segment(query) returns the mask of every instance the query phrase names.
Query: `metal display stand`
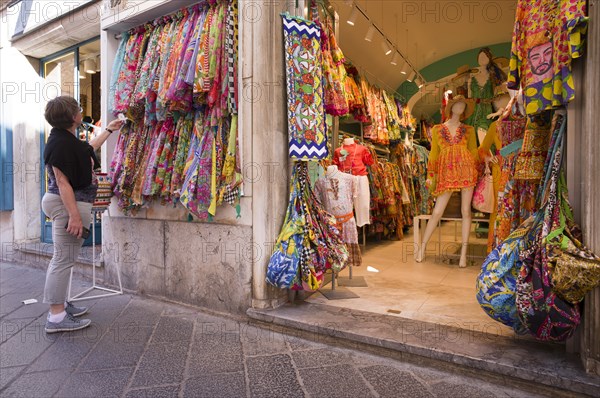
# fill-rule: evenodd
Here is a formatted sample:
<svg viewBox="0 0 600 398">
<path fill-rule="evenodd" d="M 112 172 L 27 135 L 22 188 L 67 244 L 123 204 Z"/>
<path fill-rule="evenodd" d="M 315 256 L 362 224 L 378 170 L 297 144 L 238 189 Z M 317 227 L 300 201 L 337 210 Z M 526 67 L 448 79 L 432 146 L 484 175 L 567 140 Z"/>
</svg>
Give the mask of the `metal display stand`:
<svg viewBox="0 0 600 398">
<path fill-rule="evenodd" d="M 336 283 L 337 275 L 334 273 L 332 273 L 331 285 L 331 289 L 319 289 L 319 292 L 324 295 L 327 299 L 332 300 L 344 299 L 357 298 L 361 297 L 346 288 L 339 286 L 336 289 Z"/>
<path fill-rule="evenodd" d="M 338 282 L 338 286 L 343 287 L 368 287 L 368 285 L 364 277 L 365 276 L 353 276 L 352 266 L 349 264 L 349 277 L 337 277 Z"/>
<path fill-rule="evenodd" d="M 92 211 L 93 216 L 92 223 L 92 286 L 73 296 L 71 296 L 71 288 L 72 284 L 73 268 L 71 268 L 68 291 L 68 300 L 73 302 L 76 301 L 106 297 L 123 294 L 120 265 L 117 265 L 117 275 L 119 286 L 119 290 L 116 290 L 97 285 L 96 278 L 96 238 L 95 234 L 96 218 L 97 214 L 105 211 L 106 207 L 104 208 L 93 208 Z M 106 292 L 93 295 L 82 296 L 94 290 Z"/>
</svg>

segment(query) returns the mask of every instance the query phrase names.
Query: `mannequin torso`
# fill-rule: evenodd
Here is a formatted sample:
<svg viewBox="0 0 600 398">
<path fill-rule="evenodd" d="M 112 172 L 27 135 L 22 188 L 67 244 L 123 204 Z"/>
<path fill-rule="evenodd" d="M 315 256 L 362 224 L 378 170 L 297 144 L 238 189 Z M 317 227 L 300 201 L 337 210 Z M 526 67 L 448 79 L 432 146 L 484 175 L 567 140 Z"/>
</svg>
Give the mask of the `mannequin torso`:
<svg viewBox="0 0 600 398">
<path fill-rule="evenodd" d="M 366 166 L 373 164 L 373 159 L 368 149 L 362 145 L 356 143 L 353 138 L 345 138 L 341 146 L 334 151 L 333 163 L 339 167 L 340 171 L 354 175 L 363 176 L 367 176 L 367 170 Z"/>
<path fill-rule="evenodd" d="M 479 85 L 481 87 L 482 87 L 486 84 L 489 79 L 489 73 L 487 69 L 487 65 L 483 66 L 479 66 L 478 68 L 478 72 L 473 75 L 473 76 Z"/>
</svg>

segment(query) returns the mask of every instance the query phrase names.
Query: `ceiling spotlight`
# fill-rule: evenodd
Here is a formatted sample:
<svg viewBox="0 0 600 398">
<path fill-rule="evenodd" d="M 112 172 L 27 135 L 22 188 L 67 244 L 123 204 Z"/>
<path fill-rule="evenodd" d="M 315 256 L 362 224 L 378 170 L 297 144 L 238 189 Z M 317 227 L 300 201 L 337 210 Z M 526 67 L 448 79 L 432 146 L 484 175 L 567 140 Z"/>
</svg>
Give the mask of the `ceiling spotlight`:
<svg viewBox="0 0 600 398">
<path fill-rule="evenodd" d="M 392 58 L 391 63 L 391 64 L 396 66 L 397 65 L 398 65 L 399 60 L 399 56 L 398 52 L 395 52 Z"/>
<path fill-rule="evenodd" d="M 382 47 L 386 56 L 390 54 L 391 54 L 392 50 L 389 45 L 387 41 L 387 40 L 384 39 L 382 42 Z"/>
<path fill-rule="evenodd" d="M 420 90 L 424 85 L 424 83 L 422 79 L 421 78 L 417 78 L 415 82 L 417 85 Z"/>
<path fill-rule="evenodd" d="M 401 74 L 402 74 L 406 75 L 408 71 L 408 64 L 405 60 L 403 67 L 402 65 Z"/>
<path fill-rule="evenodd" d="M 101 70 L 101 63 L 100 56 L 99 54 L 96 58 L 96 72 L 100 72 Z"/>
<path fill-rule="evenodd" d="M 366 34 L 365 39 L 366 41 L 371 42 L 372 42 L 375 31 L 375 27 L 372 25 L 371 24 Z"/>
<path fill-rule="evenodd" d="M 84 70 L 83 64 L 81 63 L 80 62 L 78 71 L 79 77 L 79 79 L 84 79 L 86 78 L 86 74 Z"/>
<path fill-rule="evenodd" d="M 412 82 L 413 82 L 414 78 L 415 80 L 416 73 L 417 72 L 413 71 L 410 76 L 407 80 L 407 81 Z"/>
<path fill-rule="evenodd" d="M 355 5 L 352 9 L 352 10 L 348 19 L 347 18 L 347 23 L 352 26 L 354 26 L 358 14 L 358 10 L 356 6 Z"/>
<path fill-rule="evenodd" d="M 84 60 L 83 66 L 84 71 L 89 74 L 95 74 L 96 72 L 96 63 L 94 59 L 91 58 L 87 58 L 89 59 Z"/>
</svg>

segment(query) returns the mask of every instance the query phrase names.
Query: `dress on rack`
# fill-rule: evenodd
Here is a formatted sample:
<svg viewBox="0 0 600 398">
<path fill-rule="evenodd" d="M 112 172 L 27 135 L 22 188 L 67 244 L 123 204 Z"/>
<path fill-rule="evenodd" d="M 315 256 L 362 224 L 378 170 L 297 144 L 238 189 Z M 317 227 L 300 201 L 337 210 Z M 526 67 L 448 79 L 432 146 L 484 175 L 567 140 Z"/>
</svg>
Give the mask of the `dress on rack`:
<svg viewBox="0 0 600 398">
<path fill-rule="evenodd" d="M 496 222 L 497 235 L 494 244 L 498 245 L 523 222 L 539 209 L 540 204 L 537 200 L 539 186 L 543 176 L 545 158 L 547 156 L 552 124 L 550 111 L 541 114 L 529 116 L 525 125 L 522 143 L 520 150 L 511 160 L 514 165 L 511 174 L 507 176 L 507 182 L 505 186 L 502 199 L 499 194 L 498 207 L 498 214 Z"/>
<path fill-rule="evenodd" d="M 402 192 L 402 206 L 404 219 L 403 219 L 404 226 L 411 226 L 413 222 L 413 219 L 416 214 L 416 198 L 413 180 L 413 155 L 415 151 L 414 146 L 403 143 L 397 145 L 395 152 L 396 161 L 400 169 Z"/>
<path fill-rule="evenodd" d="M 416 207 L 416 215 L 431 214 L 433 207 L 433 200 L 426 186 L 427 172 L 427 164 L 429 155 L 429 151 L 425 147 L 418 145 L 414 145 L 415 150 L 413 153 L 413 181 L 415 189 Z"/>
<path fill-rule="evenodd" d="M 465 188 L 475 187 L 478 179 L 478 172 L 476 167 L 476 163 L 478 158 L 475 134 L 473 127 L 461 123 L 453 137 L 446 124 L 435 125 L 432 130 L 432 148 L 429 156 L 428 167 L 428 176 L 435 181 L 435 187 L 432 196 L 438 196 L 445 192 L 459 191 Z"/>
<path fill-rule="evenodd" d="M 337 226 L 341 233 L 342 240 L 346 243 L 350 255 L 347 265 L 356 266 L 360 266 L 362 262 L 361 254 L 358 242 L 358 236 L 356 223 L 353 211 L 353 202 L 358 193 L 357 189 L 358 185 L 357 177 L 337 171 L 338 172 L 328 173 L 316 180 L 314 189 L 316 195 L 326 210 L 336 218 Z"/>
<path fill-rule="evenodd" d="M 507 117 L 501 116 L 496 123 L 496 130 L 501 143 L 501 162 L 500 179 L 498 183 L 498 191 L 496 213 L 493 231 L 493 239 L 491 243 L 488 236 L 488 249 L 492 249 L 501 243 L 518 225 L 523 217 L 519 214 L 523 203 L 529 197 L 533 198 L 535 187 L 513 180 L 517 158 L 522 145 L 525 132 L 526 117 L 511 110 Z M 528 211 L 522 215 L 527 215 Z"/>
</svg>

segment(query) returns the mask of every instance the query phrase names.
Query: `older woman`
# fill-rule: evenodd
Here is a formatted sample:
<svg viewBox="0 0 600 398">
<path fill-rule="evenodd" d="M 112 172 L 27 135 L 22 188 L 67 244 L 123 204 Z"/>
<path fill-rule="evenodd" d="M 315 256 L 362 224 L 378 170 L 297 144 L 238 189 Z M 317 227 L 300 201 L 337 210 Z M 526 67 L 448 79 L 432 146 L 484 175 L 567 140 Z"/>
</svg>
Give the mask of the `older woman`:
<svg viewBox="0 0 600 398">
<path fill-rule="evenodd" d="M 99 164 L 94 151 L 102 145 L 111 133 L 120 129 L 123 122 L 116 120 L 110 122 L 105 130 L 88 143 L 77 139 L 77 129 L 82 123 L 82 109 L 74 98 L 67 96 L 60 96 L 49 101 L 45 109 L 45 118 L 52 127 L 44 152 L 44 160 L 48 176 L 47 191 L 42 200 L 42 210 L 52 221 L 52 236 L 54 244 L 54 252 L 47 271 L 44 293 L 44 302 L 50 304 L 50 310 L 45 328 L 46 333 L 80 330 L 90 325 L 90 320 L 74 318 L 87 313 L 87 307 L 77 307 L 66 301 L 70 270 L 78 256 L 84 239 L 89 232 L 88 228 L 91 222 L 91 208 L 96 196 L 97 182 L 93 169 Z"/>
</svg>

